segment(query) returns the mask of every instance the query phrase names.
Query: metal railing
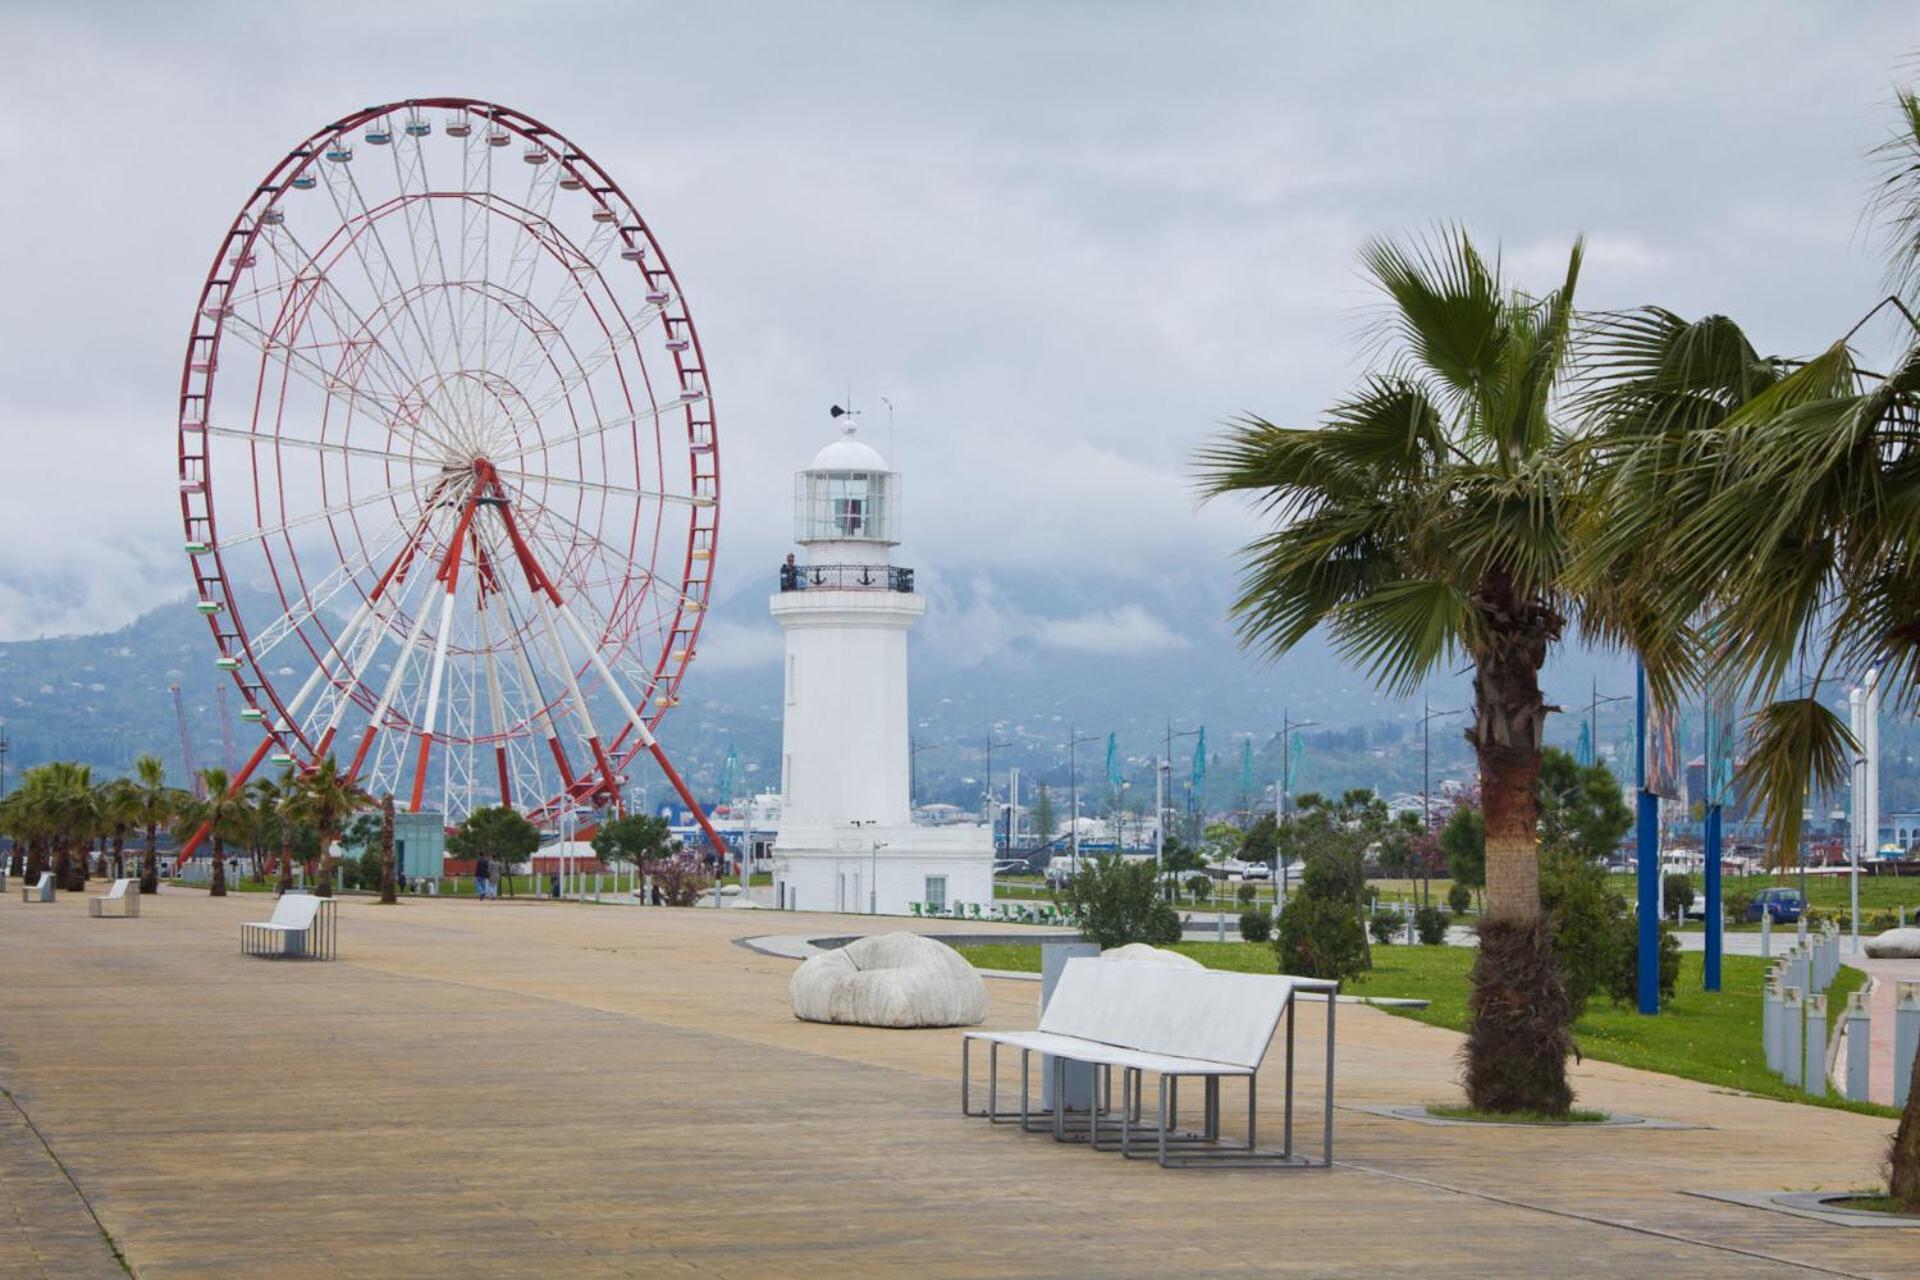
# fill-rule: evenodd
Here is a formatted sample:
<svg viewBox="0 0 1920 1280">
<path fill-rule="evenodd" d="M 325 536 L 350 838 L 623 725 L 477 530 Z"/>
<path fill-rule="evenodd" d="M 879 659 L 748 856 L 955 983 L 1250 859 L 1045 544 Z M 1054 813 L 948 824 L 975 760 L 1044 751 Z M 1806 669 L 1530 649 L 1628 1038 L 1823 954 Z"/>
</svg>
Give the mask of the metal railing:
<svg viewBox="0 0 1920 1280">
<path fill-rule="evenodd" d="M 819 590 L 863 590 L 911 593 L 914 589 L 914 569 L 874 564 L 810 565 L 782 564 L 779 569 L 779 588 L 781 592 Z"/>
</svg>

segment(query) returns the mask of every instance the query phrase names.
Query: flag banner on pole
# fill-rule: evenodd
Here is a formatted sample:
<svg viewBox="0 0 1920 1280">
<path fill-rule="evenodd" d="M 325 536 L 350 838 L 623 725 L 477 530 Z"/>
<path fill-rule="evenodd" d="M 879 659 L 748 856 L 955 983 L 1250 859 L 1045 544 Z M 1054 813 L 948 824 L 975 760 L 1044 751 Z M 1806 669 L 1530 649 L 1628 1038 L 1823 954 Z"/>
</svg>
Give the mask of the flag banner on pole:
<svg viewBox="0 0 1920 1280">
<path fill-rule="evenodd" d="M 1594 747 L 1591 730 L 1591 725 L 1583 721 L 1581 725 L 1576 755 L 1577 763 L 1583 767 L 1590 766 L 1594 761 Z"/>
<path fill-rule="evenodd" d="M 1671 708 L 1662 705 L 1650 692 L 1647 701 L 1647 721 L 1645 735 L 1644 788 L 1647 792 L 1664 798 L 1679 799 L 1682 793 L 1678 718 Z"/>
<path fill-rule="evenodd" d="M 1207 769 L 1206 764 L 1206 731 L 1203 725 L 1198 732 L 1190 777 L 1192 787 L 1196 793 L 1201 789 L 1205 781 Z"/>
<path fill-rule="evenodd" d="M 1253 756 L 1251 738 L 1243 739 L 1240 775 L 1240 790 L 1243 797 L 1251 797 L 1253 790 Z"/>
<path fill-rule="evenodd" d="M 1117 749 L 1117 735 L 1110 732 L 1107 745 L 1106 764 L 1107 781 L 1111 787 L 1118 788 L 1124 783 Z"/>
<path fill-rule="evenodd" d="M 1295 730 L 1292 735 L 1288 745 L 1284 779 L 1285 787 L 1288 792 L 1295 790 L 1303 774 L 1305 750 L 1304 737 L 1301 731 Z"/>
<path fill-rule="evenodd" d="M 1739 735 L 1738 715 L 1730 682 L 1714 680 L 1708 684 L 1705 708 L 1705 805 L 1724 806 L 1732 801 L 1734 767 Z"/>
</svg>

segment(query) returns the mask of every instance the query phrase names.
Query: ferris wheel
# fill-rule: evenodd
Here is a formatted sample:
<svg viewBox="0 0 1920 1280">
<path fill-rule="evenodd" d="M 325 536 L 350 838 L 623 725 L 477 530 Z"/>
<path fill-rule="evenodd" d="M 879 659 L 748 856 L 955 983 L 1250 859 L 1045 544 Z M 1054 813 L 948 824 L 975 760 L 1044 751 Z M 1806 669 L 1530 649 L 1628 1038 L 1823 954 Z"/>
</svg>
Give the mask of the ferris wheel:
<svg viewBox="0 0 1920 1280">
<path fill-rule="evenodd" d="M 568 139 L 526 114 L 475 99 L 427 98 L 362 109 L 311 134 L 271 169 L 234 218 L 199 297 L 180 384 L 178 442 L 180 503 L 198 602 L 244 703 L 241 717 L 266 733 L 240 778 L 267 762 L 307 769 L 330 755 L 365 788 L 456 822 L 477 806 L 506 803 L 542 821 L 578 807 L 619 805 L 635 757 L 649 752 L 717 846 L 717 836 L 654 737 L 695 655 L 718 543 L 719 445 L 705 358 L 683 291 L 650 228 L 610 176 Z"/>
</svg>

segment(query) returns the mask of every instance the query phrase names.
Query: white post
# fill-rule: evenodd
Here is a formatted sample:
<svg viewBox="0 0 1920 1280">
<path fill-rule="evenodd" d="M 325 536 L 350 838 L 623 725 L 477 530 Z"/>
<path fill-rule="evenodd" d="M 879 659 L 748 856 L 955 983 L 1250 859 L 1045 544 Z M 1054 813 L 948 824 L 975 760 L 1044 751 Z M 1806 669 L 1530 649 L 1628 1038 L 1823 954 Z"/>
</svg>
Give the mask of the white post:
<svg viewBox="0 0 1920 1280">
<path fill-rule="evenodd" d="M 1788 986 L 1783 989 L 1782 1010 L 1783 1031 L 1782 1044 L 1782 1072 L 1784 1083 L 1790 1086 L 1801 1086 L 1804 1061 L 1803 1038 L 1803 1019 L 1805 996 L 1802 987 Z"/>
<path fill-rule="evenodd" d="M 1808 997 L 1806 1003 L 1805 1052 L 1803 1075 L 1803 1087 L 1815 1097 L 1825 1096 L 1827 1089 L 1826 1059 L 1825 1054 L 1827 1042 L 1827 1000 L 1825 994 L 1813 994 Z"/>
<path fill-rule="evenodd" d="M 1781 1063 L 1783 1039 L 1782 998 L 1782 987 L 1777 974 L 1769 974 L 1765 986 L 1763 1013 L 1763 1043 L 1765 1064 L 1768 1070 L 1778 1074 L 1783 1070 Z"/>
<path fill-rule="evenodd" d="M 1849 996 L 1846 1014 L 1847 1065 L 1846 1070 L 1846 1096 L 1853 1101 L 1868 1101 L 1871 1039 L 1871 1018 L 1865 1003 L 1865 992 L 1856 990 Z"/>
<path fill-rule="evenodd" d="M 1771 958 L 1771 945 L 1772 917 L 1771 912 L 1763 907 L 1761 918 L 1761 958 L 1766 959 Z"/>
<path fill-rule="evenodd" d="M 1894 1083 L 1893 1106 L 1904 1109 L 1912 1082 L 1912 1070 L 1916 1049 L 1920 1047 L 1920 983 L 1901 981 L 1896 985 L 1896 997 L 1893 1071 Z"/>
</svg>

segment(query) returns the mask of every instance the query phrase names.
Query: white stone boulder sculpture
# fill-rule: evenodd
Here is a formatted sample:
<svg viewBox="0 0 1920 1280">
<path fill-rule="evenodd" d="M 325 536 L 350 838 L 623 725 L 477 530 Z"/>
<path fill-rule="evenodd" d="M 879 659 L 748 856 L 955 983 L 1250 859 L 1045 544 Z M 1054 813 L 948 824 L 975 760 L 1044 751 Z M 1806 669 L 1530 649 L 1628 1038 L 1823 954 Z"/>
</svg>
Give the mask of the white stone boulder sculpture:
<svg viewBox="0 0 1920 1280">
<path fill-rule="evenodd" d="M 979 972 L 952 947 L 918 934 L 899 932 L 864 937 L 804 961 L 791 979 L 789 993 L 793 1014 L 801 1020 L 892 1028 L 952 1027 L 980 1024 L 987 1014 L 987 993 Z"/>
<path fill-rule="evenodd" d="M 1131 943 L 1105 950 L 1100 953 L 1099 959 L 1153 963 L 1175 968 L 1204 969 L 1203 965 L 1193 958 L 1174 951 L 1159 948 L 1143 943 Z"/>
<path fill-rule="evenodd" d="M 1920 958 L 1920 927 L 1909 927 L 1889 929 L 1864 942 L 1865 953 L 1872 958 Z"/>
</svg>

